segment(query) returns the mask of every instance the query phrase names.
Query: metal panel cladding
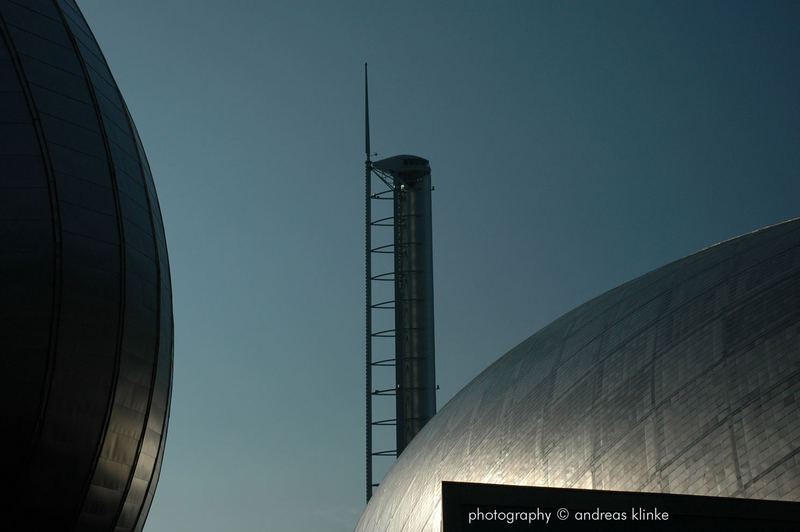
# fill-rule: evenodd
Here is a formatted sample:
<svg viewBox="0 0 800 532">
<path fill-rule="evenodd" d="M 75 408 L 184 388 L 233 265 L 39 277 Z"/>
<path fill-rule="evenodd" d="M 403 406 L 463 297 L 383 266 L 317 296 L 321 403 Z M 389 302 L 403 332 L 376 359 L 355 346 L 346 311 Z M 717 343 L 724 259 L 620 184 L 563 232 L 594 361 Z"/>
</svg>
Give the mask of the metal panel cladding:
<svg viewBox="0 0 800 532">
<path fill-rule="evenodd" d="M 719 496 L 800 501 L 800 218 L 712 246 L 615 288 L 564 315 L 511 350 L 467 385 L 422 429 L 381 482 L 361 518 L 356 530 L 373 532 L 390 530 L 439 531 L 441 524 L 441 481 L 448 481 Z"/>
<path fill-rule="evenodd" d="M 393 208 L 394 216 L 394 245 L 396 408 L 396 451 L 399 456 L 411 440 L 436 413 L 435 353 L 434 330 L 431 174 L 428 160 L 413 155 L 400 155 L 374 162 L 373 167 L 391 175 L 394 180 Z"/>
<path fill-rule="evenodd" d="M 2 350 L 2 472 L 7 494 L 2 497 L 2 521 L 13 530 L 51 530 L 124 531 L 142 529 L 155 490 L 163 455 L 169 409 L 173 353 L 172 299 L 165 235 L 152 177 L 136 129 L 101 52 L 74 0 L 0 1 L 0 346 Z"/>
</svg>

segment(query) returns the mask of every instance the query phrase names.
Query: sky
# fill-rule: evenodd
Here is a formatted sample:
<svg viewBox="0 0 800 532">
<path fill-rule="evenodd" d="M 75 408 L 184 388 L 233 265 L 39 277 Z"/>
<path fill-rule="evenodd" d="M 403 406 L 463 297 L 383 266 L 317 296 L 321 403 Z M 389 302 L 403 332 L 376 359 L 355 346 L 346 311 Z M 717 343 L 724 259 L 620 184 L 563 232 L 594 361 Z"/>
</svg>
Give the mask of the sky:
<svg viewBox="0 0 800 532">
<path fill-rule="evenodd" d="M 369 61 L 372 150 L 380 157 L 409 153 L 430 159 L 432 170 L 437 379 L 439 407 L 498 357 L 568 310 L 624 282 L 709 245 L 800 215 L 800 3 L 784 1 L 499 1 L 385 2 L 146 0 L 79 0 L 138 127 L 156 182 L 168 243 L 174 295 L 175 361 L 169 433 L 159 485 L 145 530 L 151 532 L 242 530 L 351 531 L 364 507 L 364 331 L 363 64 Z"/>
</svg>

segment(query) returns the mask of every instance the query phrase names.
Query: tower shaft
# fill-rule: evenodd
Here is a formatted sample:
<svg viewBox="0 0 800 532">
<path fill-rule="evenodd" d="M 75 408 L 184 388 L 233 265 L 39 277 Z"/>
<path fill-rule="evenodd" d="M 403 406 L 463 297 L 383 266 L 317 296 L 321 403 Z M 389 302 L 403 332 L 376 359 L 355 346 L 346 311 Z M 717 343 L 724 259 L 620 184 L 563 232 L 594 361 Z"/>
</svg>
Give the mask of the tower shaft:
<svg viewBox="0 0 800 532">
<path fill-rule="evenodd" d="M 397 427 L 396 431 L 397 451 L 398 456 L 436 411 L 435 388 L 434 331 L 432 256 L 431 195 L 430 172 L 426 165 L 418 169 L 398 173 L 395 179 L 394 212 L 395 220 L 394 232 L 395 244 L 395 300 L 396 410 Z"/>
</svg>

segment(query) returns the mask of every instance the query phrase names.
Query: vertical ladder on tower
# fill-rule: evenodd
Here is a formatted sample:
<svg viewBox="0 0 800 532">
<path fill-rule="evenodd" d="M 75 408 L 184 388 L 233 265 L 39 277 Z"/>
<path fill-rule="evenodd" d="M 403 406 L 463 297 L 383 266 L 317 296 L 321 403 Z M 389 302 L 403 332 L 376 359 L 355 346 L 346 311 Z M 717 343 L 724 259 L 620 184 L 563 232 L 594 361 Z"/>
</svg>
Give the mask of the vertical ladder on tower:
<svg viewBox="0 0 800 532">
<path fill-rule="evenodd" d="M 395 408 L 396 385 L 395 374 L 395 309 L 394 286 L 395 277 L 394 266 L 394 183 L 390 176 L 372 167 L 368 152 L 366 176 L 366 323 L 367 383 L 366 388 L 367 476 L 366 497 L 368 501 L 378 483 L 374 479 L 373 461 L 375 457 L 386 457 L 395 458 L 397 454 L 394 443 L 396 421 Z"/>
<path fill-rule="evenodd" d="M 366 501 L 371 498 L 373 489 L 379 485 L 373 478 L 373 458 L 378 457 L 396 457 L 397 453 L 387 442 L 393 442 L 394 431 L 383 430 L 378 436 L 378 451 L 374 447 L 376 429 L 396 426 L 395 406 L 396 386 L 395 382 L 394 275 L 394 183 L 390 176 L 373 168 L 371 163 L 367 74 L 367 66 L 365 62 L 365 189 L 366 327 Z"/>
</svg>

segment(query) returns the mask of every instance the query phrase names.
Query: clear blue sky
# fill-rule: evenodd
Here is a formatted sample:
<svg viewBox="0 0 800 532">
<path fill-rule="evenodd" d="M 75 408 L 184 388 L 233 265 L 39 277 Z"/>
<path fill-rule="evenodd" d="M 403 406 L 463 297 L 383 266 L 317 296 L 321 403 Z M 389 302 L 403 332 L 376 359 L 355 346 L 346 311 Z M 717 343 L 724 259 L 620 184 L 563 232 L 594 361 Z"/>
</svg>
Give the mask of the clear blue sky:
<svg viewBox="0 0 800 532">
<path fill-rule="evenodd" d="M 139 0 L 135 1 L 81 0 L 80 5 L 104 52 L 142 136 L 159 192 L 170 252 L 175 304 L 175 367 L 170 426 L 163 469 L 147 532 L 284 530 L 288 531 L 351 530 L 363 508 L 363 62 L 369 61 L 373 149 L 383 156 L 410 152 L 430 159 L 433 173 L 437 365 L 440 406 L 497 357 L 564 312 L 618 284 L 721 240 L 800 215 L 800 2 L 495 1 L 391 2 Z"/>
</svg>

